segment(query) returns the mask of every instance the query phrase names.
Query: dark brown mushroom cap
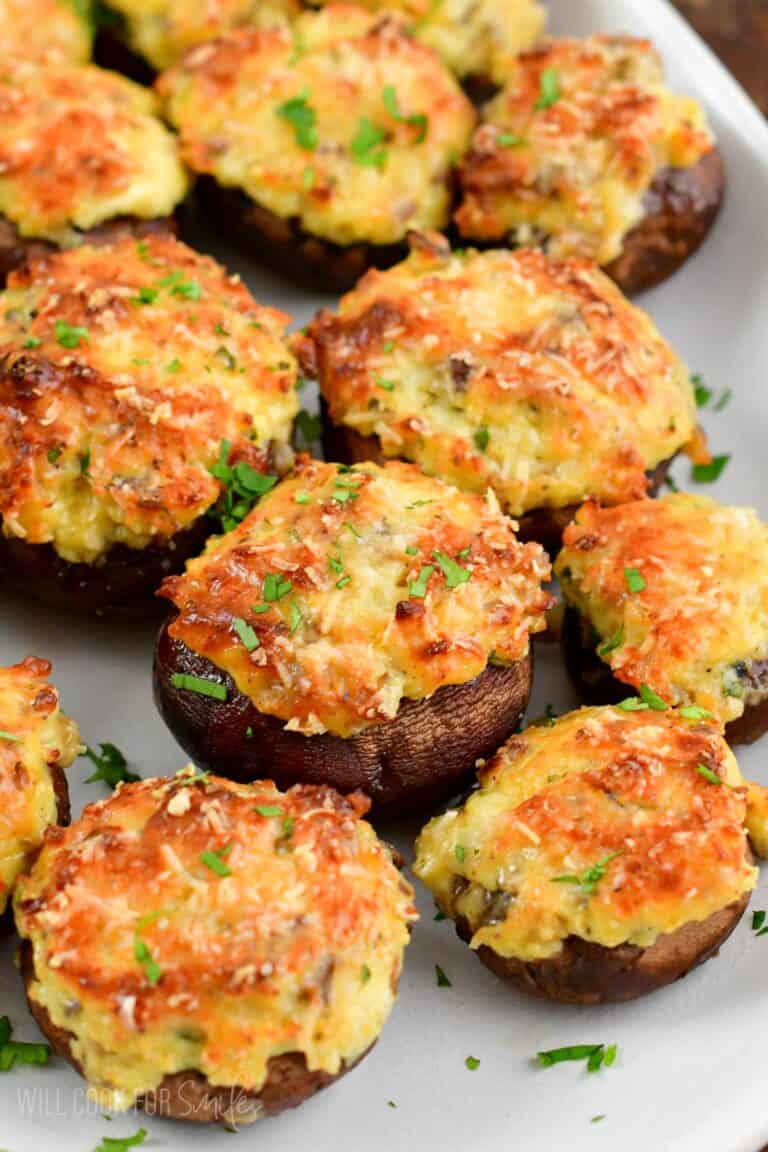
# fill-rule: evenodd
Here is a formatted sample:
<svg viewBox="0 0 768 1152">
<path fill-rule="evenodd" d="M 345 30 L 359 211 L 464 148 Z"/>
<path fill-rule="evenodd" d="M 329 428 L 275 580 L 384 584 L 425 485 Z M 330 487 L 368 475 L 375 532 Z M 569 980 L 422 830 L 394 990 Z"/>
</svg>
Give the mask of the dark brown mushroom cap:
<svg viewBox="0 0 768 1152">
<path fill-rule="evenodd" d="M 169 634 L 167 620 L 160 632 L 155 650 L 154 687 L 156 704 L 175 737 L 198 766 L 239 781 L 270 778 L 283 790 L 296 783 L 327 784 L 344 793 L 360 789 L 371 798 L 377 815 L 423 810 L 458 792 L 474 775 L 477 759 L 488 757 L 515 730 L 527 706 L 532 680 L 532 655 L 507 667 L 488 666 L 478 677 L 466 684 L 445 686 L 426 699 L 403 701 L 396 717 L 345 739 L 327 732 L 313 737 L 287 730 L 282 720 L 259 712 L 228 675 Z M 227 686 L 227 698 L 223 702 L 173 686 L 174 672 L 195 676 Z"/>
</svg>

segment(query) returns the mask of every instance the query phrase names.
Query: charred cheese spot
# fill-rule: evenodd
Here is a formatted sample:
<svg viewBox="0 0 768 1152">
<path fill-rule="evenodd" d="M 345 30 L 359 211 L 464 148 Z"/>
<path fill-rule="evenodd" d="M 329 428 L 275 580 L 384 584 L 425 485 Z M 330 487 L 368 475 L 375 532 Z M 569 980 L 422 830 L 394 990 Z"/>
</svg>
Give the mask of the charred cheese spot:
<svg viewBox="0 0 768 1152">
<path fill-rule="evenodd" d="M 15 224 L 22 236 L 44 238 L 64 247 L 78 242 L 78 232 L 120 216 L 151 218 L 169 216 L 187 192 L 187 179 L 178 158 L 175 139 L 155 116 L 156 102 L 152 93 L 115 74 L 94 67 L 38 66 L 9 59 L 3 62 L 3 82 L 0 86 L 0 213 Z"/>
<path fill-rule="evenodd" d="M 78 726 L 59 711 L 57 693 L 47 680 L 52 666 L 46 661 L 29 657 L 18 665 L 0 669 L 0 915 L 5 910 L 13 886 L 32 854 L 42 842 L 46 828 L 57 822 L 57 798 L 51 774 L 52 768 L 67 769 L 80 751 Z"/>
<path fill-rule="evenodd" d="M 448 221 L 450 195 L 447 181 L 452 164 L 467 148 L 474 123 L 474 111 L 456 83 L 434 54 L 407 36 L 393 18 L 342 5 L 332 5 L 318 13 L 304 13 L 290 29 L 242 30 L 196 51 L 158 81 L 170 119 L 180 132 L 183 156 L 194 171 L 213 175 L 221 186 L 240 188 L 253 200 L 279 217 L 298 219 L 304 231 L 345 246 L 363 240 L 382 246 L 402 240 L 410 228 L 441 227 Z"/>
<path fill-rule="evenodd" d="M 392 1008 L 410 923 L 416 919 L 412 890 L 363 816 L 369 804 L 358 793 L 346 799 L 329 789 L 298 786 L 282 794 L 270 782 L 244 786 L 213 777 L 193 783 L 192 768 L 172 779 L 125 786 L 105 802 L 90 805 L 72 828 L 49 838 L 33 870 L 17 891 L 16 913 L 19 932 L 32 943 L 35 978 L 30 994 L 72 1038 L 72 1050 L 101 1106 L 125 1110 L 173 1073 L 199 1071 L 214 1085 L 258 1091 L 265 1083 L 269 1058 L 285 1053 L 303 1053 L 309 1069 L 336 1073 L 363 1054 L 376 1039 Z"/>
<path fill-rule="evenodd" d="M 442 237 L 419 237 L 406 261 L 385 272 L 371 272 L 340 303 L 338 314 L 321 313 L 298 346 L 317 371 L 332 419 L 363 435 L 377 437 L 384 455 L 405 457 L 462 488 L 480 492 L 492 486 L 506 511 L 515 516 L 539 507 L 563 507 L 595 494 L 611 505 L 646 493 L 645 472 L 673 454 L 693 436 L 696 422 L 694 394 L 687 369 L 660 336 L 649 316 L 629 303 L 612 283 L 590 263 L 554 259 L 534 250 L 451 253 Z"/>
<path fill-rule="evenodd" d="M 593 708 L 570 713 L 548 727 L 531 727 L 508 742 L 481 774 L 481 787 L 463 806 L 429 822 L 417 842 L 415 872 L 427 884 L 443 912 L 467 920 L 473 933 L 471 947 L 488 946 L 501 956 L 535 961 L 557 954 L 570 935 L 608 947 L 628 943 L 644 947 L 686 923 L 703 921 L 754 887 L 758 870 L 750 866 L 744 829 L 747 793 L 735 760 L 716 723 L 692 722 L 671 711 L 627 713 L 617 708 Z M 714 784 L 698 771 L 701 764 L 724 782 Z"/>
<path fill-rule="evenodd" d="M 213 40 L 231 30 L 246 26 L 267 26 L 293 18 L 301 9 L 297 0 L 209 0 L 110 0 L 109 7 L 124 18 L 124 33 L 132 49 L 144 56 L 156 70 L 168 69 L 193 48 Z"/>
<path fill-rule="evenodd" d="M 511 664 L 528 654 L 529 633 L 543 630 L 549 597 L 540 586 L 550 567 L 539 545 L 521 545 L 493 499 L 463 494 L 424 476 L 413 466 L 395 463 L 382 468 L 369 463 L 347 470 L 304 458 L 295 474 L 269 493 L 239 529 L 210 543 L 204 555 L 188 564 L 186 575 L 166 580 L 162 591 L 180 609 L 169 633 L 225 671 L 261 712 L 281 718 L 289 729 L 312 735 L 326 730 L 343 737 L 396 716 L 402 698 L 423 699 L 444 685 L 469 683 L 492 659 Z M 235 632 L 238 617 L 254 630 L 259 644 L 246 646 Z M 413 602 L 424 610 L 417 613 L 402 610 Z"/>
<path fill-rule="evenodd" d="M 650 42 L 624 37 L 594 37 L 584 40 L 555 40 L 519 57 L 509 73 L 505 88 L 487 105 L 462 172 L 463 199 L 456 217 L 462 235 L 487 240 L 510 236 L 518 242 L 542 241 L 554 254 L 588 256 L 606 264 L 621 253 L 624 236 L 644 217 L 643 198 L 660 169 L 690 167 L 714 146 L 704 112 L 693 99 L 672 94 L 665 84 L 661 61 Z"/>
<path fill-rule="evenodd" d="M 362 6 L 374 11 L 385 10 L 398 13 L 416 38 L 436 51 L 451 70 L 460 77 L 473 76 L 503 84 L 510 63 L 518 53 L 532 46 L 543 32 L 546 22 L 546 14 L 542 6 L 533 0 L 410 0 L 363 0 Z"/>
<path fill-rule="evenodd" d="M 618 679 L 636 687 L 647 683 L 669 704 L 702 706 L 725 722 L 741 716 L 746 705 L 766 698 L 768 676 L 760 670 L 768 660 L 768 529 L 751 509 L 722 506 L 708 498 L 683 493 L 668 495 L 658 501 L 638 501 L 613 510 L 590 504 L 585 505 L 564 534 L 564 546 L 555 565 L 565 598 L 595 628 L 599 653 Z M 626 569 L 638 569 L 645 587 L 633 593 L 627 586 Z"/>
<path fill-rule="evenodd" d="M 286 315 L 257 304 L 238 277 L 229 277 L 221 266 L 165 235 L 137 242 L 126 238 L 111 245 L 82 247 L 53 254 L 12 275 L 7 290 L 0 295 L 0 514 L 3 532 L 33 544 L 51 543 L 65 560 L 94 562 L 116 543 L 139 549 L 187 528 L 217 501 L 221 485 L 210 473 L 225 440 L 231 444 L 230 462 L 241 461 L 266 472 L 268 445 L 288 439 L 297 404 L 295 362 L 283 338 Z"/>
<path fill-rule="evenodd" d="M 0 0 L 0 59 L 4 70 L 6 61 L 22 57 L 29 60 L 81 64 L 89 60 L 91 49 L 91 36 L 89 26 L 77 3 L 66 0 Z"/>
</svg>

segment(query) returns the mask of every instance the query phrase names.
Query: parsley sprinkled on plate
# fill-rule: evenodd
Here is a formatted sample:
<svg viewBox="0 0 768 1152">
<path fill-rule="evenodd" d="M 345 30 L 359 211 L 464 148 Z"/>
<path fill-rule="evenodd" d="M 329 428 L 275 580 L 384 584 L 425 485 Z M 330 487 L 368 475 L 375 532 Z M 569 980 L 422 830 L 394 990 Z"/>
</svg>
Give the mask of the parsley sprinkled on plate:
<svg viewBox="0 0 768 1152">
<path fill-rule="evenodd" d="M 147 1131 L 141 1127 L 134 1135 L 121 1138 L 104 1137 L 95 1152 L 128 1152 L 129 1149 L 143 1145 L 147 1136 Z"/>
<path fill-rule="evenodd" d="M 0 1072 L 7 1072 L 17 1065 L 45 1065 L 50 1061 L 51 1049 L 47 1044 L 39 1043 L 30 1043 L 12 1040 L 12 1027 L 8 1016 L 1 1016 L 0 1021 Z"/>
<path fill-rule="evenodd" d="M 123 753 L 112 742 L 99 743 L 99 752 L 88 746 L 83 755 L 91 761 L 95 767 L 96 771 L 86 779 L 85 783 L 90 783 L 102 781 L 114 788 L 120 783 L 128 783 L 140 781 L 141 777 L 127 769 L 127 761 Z"/>
<path fill-rule="evenodd" d="M 548 1068 L 560 1063 L 586 1061 L 588 1072 L 595 1072 L 604 1067 L 610 1067 L 615 1061 L 618 1051 L 618 1044 L 582 1044 L 541 1051 L 536 1054 L 536 1063 L 543 1068 Z"/>
<path fill-rule="evenodd" d="M 724 471 L 730 460 L 730 454 L 724 454 L 713 457 L 709 463 L 703 464 L 694 464 L 691 471 L 693 480 L 698 483 L 712 483 L 717 481 Z"/>
<path fill-rule="evenodd" d="M 436 982 L 438 987 L 452 987 L 452 983 L 441 966 L 436 963 L 435 968 Z"/>
</svg>

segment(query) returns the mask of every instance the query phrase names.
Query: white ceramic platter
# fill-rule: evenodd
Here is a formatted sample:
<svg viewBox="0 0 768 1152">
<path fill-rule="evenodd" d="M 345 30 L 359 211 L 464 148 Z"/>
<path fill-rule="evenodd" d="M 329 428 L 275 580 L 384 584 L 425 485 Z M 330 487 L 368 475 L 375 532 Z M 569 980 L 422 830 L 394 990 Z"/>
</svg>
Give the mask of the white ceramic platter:
<svg viewBox="0 0 768 1152">
<path fill-rule="evenodd" d="M 129 1115 L 106 1120 L 87 1103 L 82 1082 L 60 1060 L 43 1069 L 18 1069 L 0 1077 L 0 1149 L 14 1152 L 92 1152 L 104 1136 L 126 1136 L 146 1126 L 148 1150 L 259 1148 L 260 1152 L 529 1152 L 534 1149 L 609 1152 L 758 1152 L 768 1141 L 766 1017 L 768 1013 L 768 938 L 755 938 L 746 918 L 716 960 L 672 987 L 627 1006 L 590 1009 L 550 1006 L 525 999 L 496 980 L 456 938 L 449 922 L 434 923 L 431 901 L 419 894 L 423 916 L 408 952 L 399 1004 L 375 1052 L 351 1076 L 297 1111 L 234 1134 Z M 768 192 L 768 128 L 741 90 L 664 0 L 554 0 L 550 5 L 555 32 L 624 31 L 653 37 L 663 53 L 673 84 L 699 97 L 709 109 L 727 165 L 729 185 L 725 211 L 703 249 L 674 279 L 642 300 L 670 341 L 713 390 L 733 389 L 733 399 L 722 412 L 704 416 L 715 452 L 732 452 L 731 463 L 712 492 L 723 500 L 755 505 L 768 517 Z M 0 603 L 0 664 L 10 663 L 32 653 L 51 658 L 65 709 L 78 720 L 86 742 L 114 741 L 143 776 L 175 772 L 185 759 L 155 712 L 149 687 L 153 629 L 71 618 L 17 601 Z M 298 293 L 203 237 L 200 242 L 245 276 L 259 299 L 284 308 L 303 324 L 321 301 Z M 615 1041 L 620 1045 L 616 1065 L 593 1076 L 574 1063 L 543 1070 L 530 1062 L 537 1050 L 573 1043 Z M 560 712 L 576 703 L 551 645 L 539 645 L 532 717 L 550 703 Z M 13 944 L 0 950 L 0 1015 L 8 1013 L 20 1039 L 36 1038 L 13 963 Z M 80 760 L 70 772 L 75 811 L 102 794 L 102 785 L 83 785 L 89 766 Z M 768 782 L 767 739 L 740 754 L 744 774 Z M 767 868 L 751 907 L 768 907 Z M 409 855 L 413 829 L 398 829 L 395 838 Z M 452 988 L 436 987 L 435 962 L 448 972 Z M 482 1062 L 474 1072 L 464 1066 L 468 1054 Z M 687 484 L 687 465 L 681 466 L 677 480 Z"/>
</svg>

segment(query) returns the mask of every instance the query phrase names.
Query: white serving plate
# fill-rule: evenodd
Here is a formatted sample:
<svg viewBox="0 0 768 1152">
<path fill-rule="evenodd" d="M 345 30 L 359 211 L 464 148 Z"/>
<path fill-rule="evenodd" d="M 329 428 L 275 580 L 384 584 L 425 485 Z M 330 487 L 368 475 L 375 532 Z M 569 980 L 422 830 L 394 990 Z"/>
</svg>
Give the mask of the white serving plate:
<svg viewBox="0 0 768 1152">
<path fill-rule="evenodd" d="M 256 1147 L 262 1152 L 514 1152 L 534 1149 L 609 1152 L 758 1152 L 768 1141 L 768 1110 L 763 1087 L 768 1070 L 764 1023 L 768 1009 L 768 939 L 756 939 L 746 918 L 716 960 L 674 986 L 627 1006 L 576 1008 L 537 1003 L 516 993 L 487 972 L 454 935 L 450 922 L 434 923 L 431 901 L 418 892 L 423 916 L 409 948 L 398 1006 L 376 1050 L 353 1074 L 297 1111 L 237 1134 L 128 1115 L 106 1120 L 86 1102 L 83 1082 L 58 1059 L 45 1069 L 18 1069 L 0 1077 L 0 1146 L 11 1152 L 92 1152 L 104 1136 L 117 1137 L 148 1129 L 147 1149 L 183 1150 Z M 768 127 L 743 92 L 665 0 L 551 0 L 555 32 L 624 31 L 654 37 L 665 58 L 673 84 L 701 98 L 711 114 L 728 169 L 729 187 L 725 211 L 701 252 L 678 275 L 642 300 L 672 343 L 714 390 L 733 388 L 733 400 L 721 414 L 703 414 L 715 451 L 734 453 L 721 482 L 704 489 L 727 501 L 755 505 L 768 517 L 768 462 L 764 444 L 768 415 Z M 171 774 L 185 759 L 153 709 L 150 681 L 153 628 L 78 619 L 15 601 L 0 603 L 0 663 L 7 664 L 32 653 L 51 658 L 65 709 L 78 720 L 86 742 L 114 741 L 143 776 Z M 246 277 L 260 300 L 283 307 L 303 324 L 321 301 L 298 293 L 219 245 L 205 245 Z M 530 1062 L 537 1050 L 574 1043 L 616 1041 L 621 1047 L 616 1065 L 593 1076 L 574 1063 L 543 1070 Z M 539 645 L 531 717 L 550 703 L 560 712 L 576 704 L 552 645 Z M 0 1015 L 8 1013 L 21 1039 L 37 1038 L 13 963 L 13 944 L 0 949 Z M 104 794 L 102 785 L 82 785 L 90 766 L 81 760 L 69 771 L 75 811 Z M 768 782 L 767 739 L 739 754 L 744 774 Z M 768 907 L 768 868 L 751 906 Z M 436 988 L 434 963 L 448 972 L 453 988 Z M 394 837 L 409 855 L 414 829 L 400 829 Z M 470 1053 L 482 1062 L 475 1072 L 464 1067 Z M 687 481 L 685 464 L 677 479 Z"/>
</svg>

